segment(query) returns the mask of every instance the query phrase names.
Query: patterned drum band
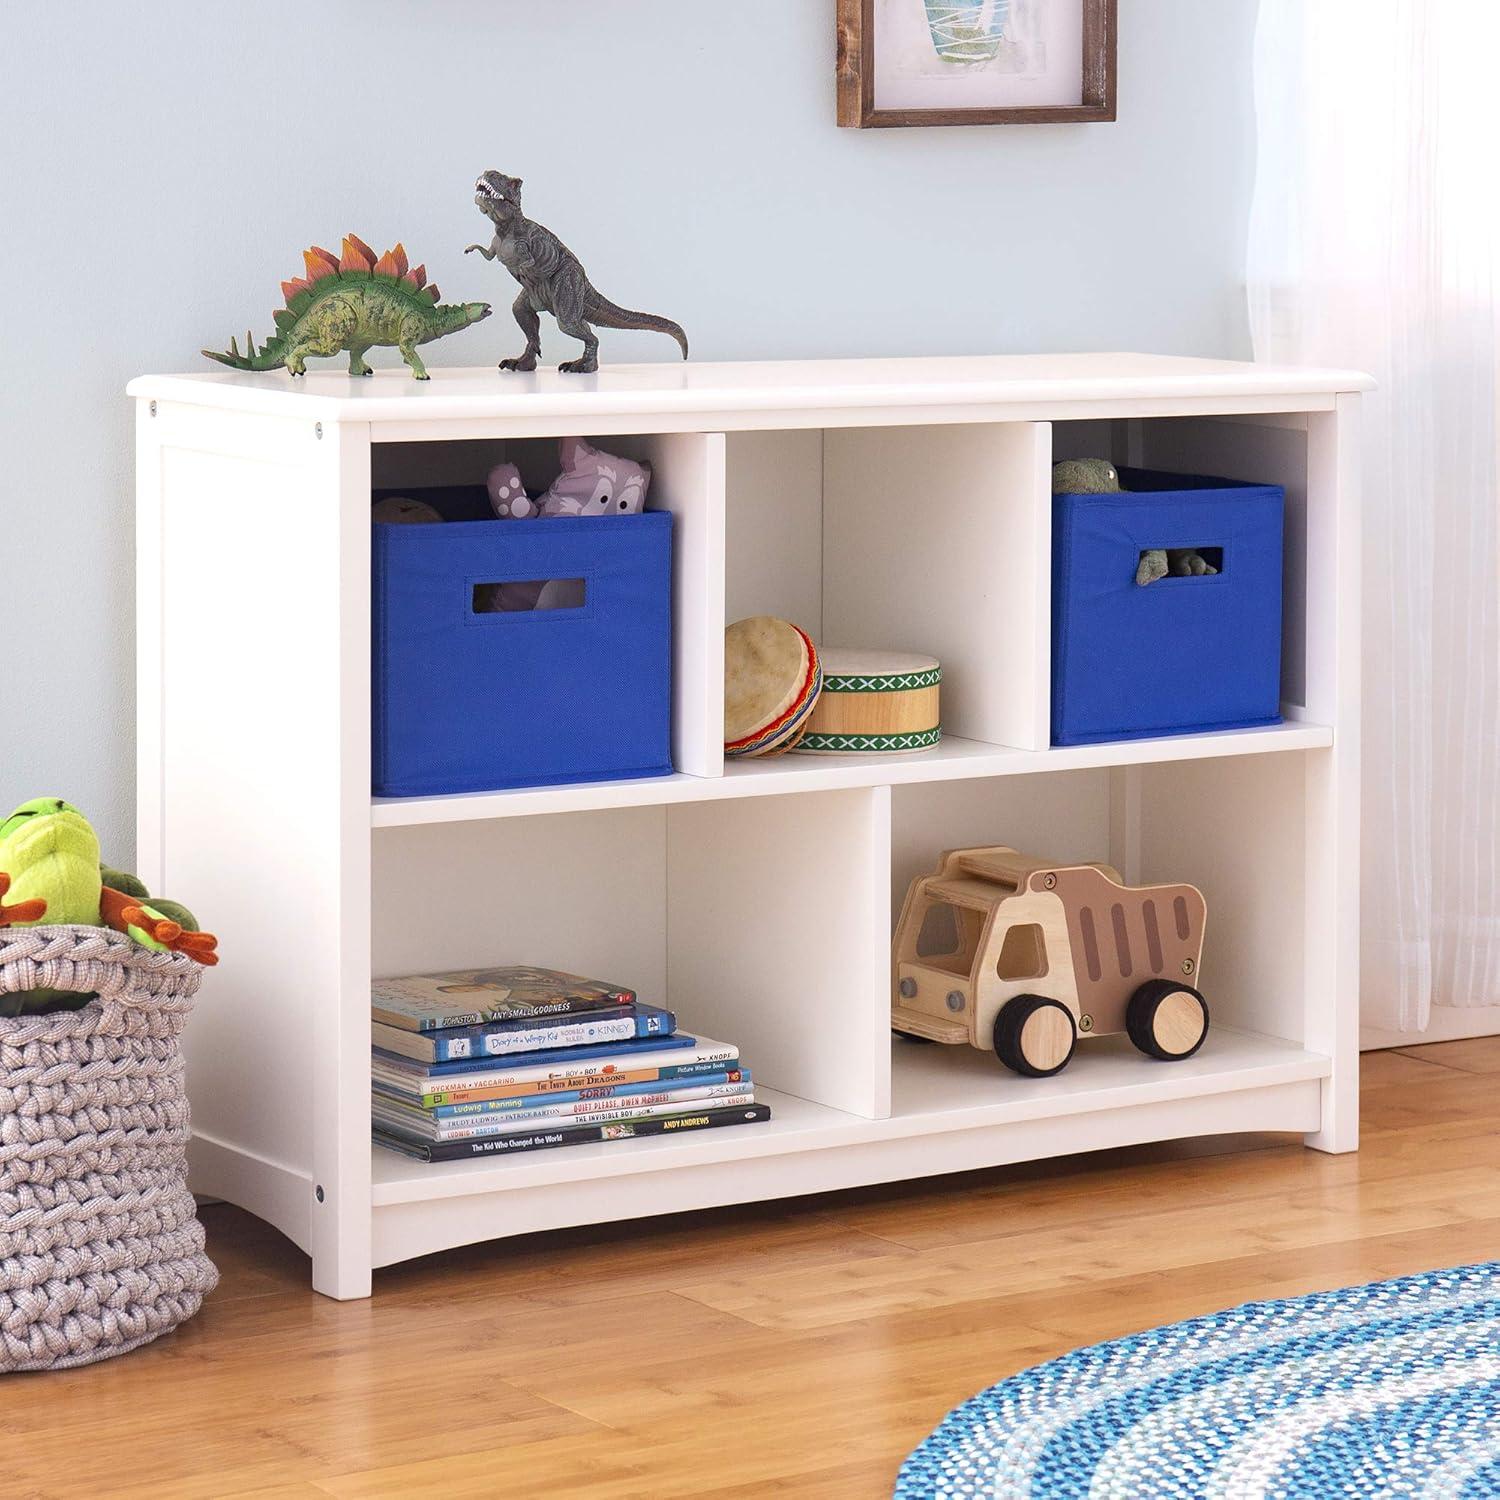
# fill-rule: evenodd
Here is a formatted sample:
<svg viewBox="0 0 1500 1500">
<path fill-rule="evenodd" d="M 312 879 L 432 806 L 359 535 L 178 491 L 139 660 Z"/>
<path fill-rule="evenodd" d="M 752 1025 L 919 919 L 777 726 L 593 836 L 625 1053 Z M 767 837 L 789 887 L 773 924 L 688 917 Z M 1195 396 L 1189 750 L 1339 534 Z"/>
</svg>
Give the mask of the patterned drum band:
<svg viewBox="0 0 1500 1500">
<path fill-rule="evenodd" d="M 942 669 L 935 658 L 916 654 L 828 647 L 822 652 L 823 689 L 796 750 L 800 753 L 895 754 L 926 750 L 940 740 L 939 686 Z"/>
</svg>

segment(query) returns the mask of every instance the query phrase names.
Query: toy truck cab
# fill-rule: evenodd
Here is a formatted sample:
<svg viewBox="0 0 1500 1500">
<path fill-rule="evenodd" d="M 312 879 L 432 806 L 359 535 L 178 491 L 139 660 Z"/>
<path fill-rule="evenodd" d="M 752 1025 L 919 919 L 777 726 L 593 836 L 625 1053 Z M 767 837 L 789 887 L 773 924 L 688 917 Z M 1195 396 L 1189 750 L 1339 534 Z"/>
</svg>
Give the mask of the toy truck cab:
<svg viewBox="0 0 1500 1500">
<path fill-rule="evenodd" d="M 1189 884 L 1129 888 L 1107 864 L 1057 865 L 1000 845 L 945 852 L 935 873 L 916 878 L 907 893 L 893 946 L 892 1026 L 898 1032 L 936 1042 L 992 1048 L 1003 1063 L 1025 1076 L 1047 1076 L 1061 1070 L 1072 1056 L 1078 1035 L 1126 1032 L 1143 1052 L 1166 1061 L 1187 1057 L 1199 1048 L 1208 1030 L 1208 1005 L 1188 981 L 1197 977 L 1205 922 L 1203 895 Z"/>
</svg>

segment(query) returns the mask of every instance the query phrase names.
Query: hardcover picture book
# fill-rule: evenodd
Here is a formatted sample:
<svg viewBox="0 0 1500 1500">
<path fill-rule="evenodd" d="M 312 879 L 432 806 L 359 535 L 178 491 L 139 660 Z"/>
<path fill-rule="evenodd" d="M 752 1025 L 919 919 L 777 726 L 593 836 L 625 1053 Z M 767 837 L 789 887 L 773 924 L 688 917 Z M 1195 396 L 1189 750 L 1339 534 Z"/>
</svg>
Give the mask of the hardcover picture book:
<svg viewBox="0 0 1500 1500">
<path fill-rule="evenodd" d="M 621 1082 L 650 1083 L 737 1068 L 739 1054 L 736 1046 L 680 1033 L 668 1038 L 656 1037 L 630 1042 L 517 1055 L 514 1060 L 483 1058 L 464 1063 L 424 1066 L 402 1057 L 377 1052 L 372 1059 L 372 1080 L 378 1085 L 429 1107 L 478 1099 L 576 1089 Z"/>
<path fill-rule="evenodd" d="M 378 1128 L 413 1142 L 469 1139 L 578 1125 L 685 1115 L 693 1110 L 754 1104 L 754 1094 L 751 1085 L 739 1085 L 684 1091 L 690 1097 L 670 1097 L 651 1104 L 641 1099 L 588 1101 L 555 1109 L 531 1110 L 510 1115 L 436 1120 L 415 1109 L 376 1098 L 371 1117 Z"/>
<path fill-rule="evenodd" d="M 375 981 L 372 987 L 372 1020 L 413 1033 L 484 1025 L 492 1022 L 599 1011 L 636 1001 L 633 989 L 554 970 L 523 966 L 514 966 L 423 974 Z"/>
<path fill-rule="evenodd" d="M 403 1155 L 425 1162 L 438 1162 L 622 1140 L 634 1137 L 669 1135 L 762 1122 L 771 1118 L 770 1108 L 763 1103 L 746 1106 L 722 1107 L 656 1118 L 647 1118 L 462 1140 L 418 1143 L 376 1127 L 372 1133 L 376 1143 Z"/>
<path fill-rule="evenodd" d="M 669 1036 L 650 1036 L 631 1040 L 604 1042 L 588 1046 L 560 1046 L 522 1054 L 511 1060 L 483 1055 L 441 1063 L 417 1060 L 383 1049 L 377 1042 L 372 1049 L 372 1068 L 406 1084 L 413 1080 L 469 1080 L 471 1075 L 488 1075 L 502 1069 L 516 1071 L 524 1067 L 561 1067 L 570 1073 L 580 1071 L 577 1064 L 612 1063 L 666 1051 L 682 1052 L 694 1049 L 699 1039 L 685 1033 L 675 1032 Z"/>
<path fill-rule="evenodd" d="M 497 1057 L 551 1049 L 668 1036 L 675 1032 L 675 1018 L 670 1012 L 654 1006 L 630 1004 L 574 1015 L 514 1018 L 465 1027 L 446 1028 L 436 1032 L 413 1032 L 372 1020 L 372 1040 L 374 1047 L 422 1062 L 437 1063 L 488 1056 Z"/>
<path fill-rule="evenodd" d="M 470 1115 L 566 1104 L 593 1098 L 613 1098 L 659 1094 L 668 1091 L 752 1081 L 748 1070 L 724 1070 L 720 1064 L 705 1069 L 642 1080 L 630 1074 L 611 1082 L 581 1080 L 571 1089 L 502 1086 L 466 1097 L 447 1099 L 400 1089 L 372 1075 L 372 1092 L 406 1105 L 429 1111 L 435 1117 Z"/>
</svg>

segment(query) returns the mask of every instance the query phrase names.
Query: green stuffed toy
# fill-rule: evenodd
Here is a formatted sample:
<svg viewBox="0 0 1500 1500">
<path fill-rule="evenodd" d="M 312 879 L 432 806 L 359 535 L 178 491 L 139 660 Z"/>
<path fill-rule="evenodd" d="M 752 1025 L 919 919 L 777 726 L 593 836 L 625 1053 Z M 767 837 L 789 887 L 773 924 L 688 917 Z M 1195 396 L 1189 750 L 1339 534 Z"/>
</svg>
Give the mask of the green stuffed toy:
<svg viewBox="0 0 1500 1500">
<path fill-rule="evenodd" d="M 217 939 L 200 931 L 191 913 L 176 903 L 153 899 L 135 876 L 101 867 L 98 837 L 79 809 L 59 798 L 39 798 L 20 805 L 0 826 L 0 928 L 45 924 L 105 926 L 125 933 L 150 950 L 181 952 L 205 965 L 217 964 Z M 39 989 L 23 993 L 0 994 L 0 1014 L 9 1015 L 81 1008 L 92 996 L 49 989 Z"/>
<path fill-rule="evenodd" d="M 1095 494 L 1123 492 L 1115 465 L 1104 459 L 1063 460 L 1053 466 L 1052 494 Z M 1137 586 L 1146 586 L 1164 576 L 1202 576 L 1218 572 L 1195 548 L 1170 549 L 1149 549 L 1141 553 L 1135 578 Z"/>
<path fill-rule="evenodd" d="M 1052 493 L 1095 494 L 1121 492 L 1122 488 L 1117 471 L 1112 463 L 1104 459 L 1075 459 L 1061 461 L 1055 464 L 1052 471 Z"/>
</svg>

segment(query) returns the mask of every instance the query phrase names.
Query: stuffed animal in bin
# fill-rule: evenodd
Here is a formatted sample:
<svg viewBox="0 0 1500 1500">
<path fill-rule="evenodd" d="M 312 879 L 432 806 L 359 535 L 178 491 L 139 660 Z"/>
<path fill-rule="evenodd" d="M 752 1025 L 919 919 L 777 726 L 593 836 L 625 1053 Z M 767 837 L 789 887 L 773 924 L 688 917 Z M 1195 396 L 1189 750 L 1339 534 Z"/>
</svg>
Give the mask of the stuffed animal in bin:
<svg viewBox="0 0 1500 1500">
<path fill-rule="evenodd" d="M 178 903 L 151 896 L 136 876 L 101 866 L 98 837 L 80 810 L 60 798 L 46 797 L 23 803 L 0 826 L 0 927 L 69 924 L 107 927 L 125 933 L 145 948 L 183 953 L 207 967 L 218 963 L 216 937 L 200 931 L 192 913 Z M 0 1014 L 10 1015 L 82 1008 L 91 996 L 49 989 L 0 995 Z"/>
<path fill-rule="evenodd" d="M 650 464 L 615 456 L 597 449 L 580 437 L 563 438 L 559 446 L 562 470 L 538 503 L 542 516 L 582 516 L 639 514 L 643 510 L 651 479 Z"/>
<path fill-rule="evenodd" d="M 519 469 L 512 463 L 500 463 L 489 471 L 486 484 L 494 514 L 501 519 L 526 519 L 639 514 L 643 509 L 651 478 L 651 465 L 609 454 L 596 448 L 580 437 L 562 438 L 559 448 L 562 470 L 542 496 L 532 499 L 525 489 Z M 577 607 L 584 601 L 578 584 L 562 580 L 497 583 L 490 592 L 490 609 L 499 612 Z"/>
<path fill-rule="evenodd" d="M 581 438 L 570 437 L 560 440 L 561 471 L 540 498 L 528 497 L 515 464 L 501 463 L 488 474 L 487 485 L 494 513 L 501 519 L 515 519 L 638 514 L 643 510 L 651 479 L 651 465 L 603 452 Z"/>
<path fill-rule="evenodd" d="M 518 466 L 512 463 L 501 463 L 492 468 L 487 476 L 486 485 L 492 509 L 498 519 L 534 519 L 538 513 L 537 503 L 527 495 Z"/>
<path fill-rule="evenodd" d="M 442 523 L 442 515 L 425 502 L 407 496 L 388 496 L 373 504 L 371 515 L 372 522 L 378 524 L 396 524 L 405 525 Z"/>
<path fill-rule="evenodd" d="M 1052 475 L 1052 494 L 1096 494 L 1123 492 L 1115 466 L 1103 458 L 1063 460 L 1054 465 Z M 1144 587 L 1164 576 L 1201 576 L 1218 572 L 1195 548 L 1151 549 L 1143 552 L 1139 560 L 1135 583 Z"/>
<path fill-rule="evenodd" d="M 1076 459 L 1060 461 L 1052 469 L 1052 493 L 1091 494 L 1122 492 L 1122 487 L 1116 467 L 1106 459 Z"/>
</svg>

